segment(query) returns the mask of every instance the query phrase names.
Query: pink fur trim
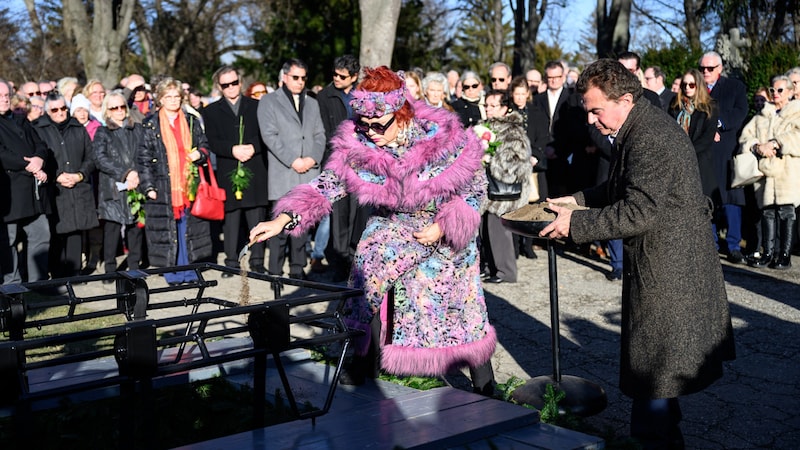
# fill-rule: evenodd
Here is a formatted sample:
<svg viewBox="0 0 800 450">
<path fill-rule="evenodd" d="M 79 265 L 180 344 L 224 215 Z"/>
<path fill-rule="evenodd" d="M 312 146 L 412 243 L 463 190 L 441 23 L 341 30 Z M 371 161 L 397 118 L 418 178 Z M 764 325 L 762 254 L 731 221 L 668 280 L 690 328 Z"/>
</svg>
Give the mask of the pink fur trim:
<svg viewBox="0 0 800 450">
<path fill-rule="evenodd" d="M 466 344 L 443 348 L 412 348 L 393 345 L 383 346 L 382 351 L 381 368 L 387 372 L 399 375 L 440 376 L 446 374 L 450 369 L 466 366 L 477 367 L 490 359 L 495 350 L 497 340 L 494 328 L 487 324 L 487 333 L 481 340 Z"/>
<path fill-rule="evenodd" d="M 305 232 L 311 227 L 322 219 L 325 215 L 329 214 L 332 208 L 331 203 L 310 184 L 303 184 L 295 187 L 280 199 L 276 204 L 273 210 L 273 218 L 284 212 L 292 212 L 301 216 L 299 225 L 287 233 L 292 236 L 298 236 Z"/>
<path fill-rule="evenodd" d="M 476 237 L 481 220 L 480 214 L 460 197 L 457 197 L 452 200 L 442 205 L 434 220 L 438 223 L 444 234 L 444 238 L 456 252 L 463 249 Z"/>
<path fill-rule="evenodd" d="M 483 151 L 474 133 L 464 131 L 456 115 L 440 108 L 434 108 L 421 104 L 416 109 L 416 117 L 424 123 L 430 121 L 438 124 L 439 128 L 434 136 L 419 141 L 403 156 L 396 158 L 386 151 L 367 147 L 360 142 L 354 132 L 354 124 L 349 120 L 341 125 L 332 141 L 332 146 L 336 149 L 325 167 L 334 171 L 346 185 L 348 191 L 356 194 L 362 203 L 404 210 L 415 210 L 435 199 L 448 199 L 461 193 L 475 176 L 475 171 L 480 168 Z M 446 159 L 448 155 L 461 152 L 444 171 L 431 179 L 419 180 L 419 174 L 428 164 Z M 386 178 L 382 185 L 364 180 L 353 170 L 354 166 L 362 168 Z"/>
</svg>

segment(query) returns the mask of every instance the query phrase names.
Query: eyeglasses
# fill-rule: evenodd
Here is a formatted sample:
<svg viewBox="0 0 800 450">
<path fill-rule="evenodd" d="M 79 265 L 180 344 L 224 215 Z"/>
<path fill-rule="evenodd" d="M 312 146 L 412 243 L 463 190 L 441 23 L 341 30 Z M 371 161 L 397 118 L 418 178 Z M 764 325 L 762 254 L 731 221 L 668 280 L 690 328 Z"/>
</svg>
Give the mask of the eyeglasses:
<svg viewBox="0 0 800 450">
<path fill-rule="evenodd" d="M 476 84 L 468 85 L 470 84 L 465 84 L 463 85 L 463 89 L 477 89 L 480 85 L 480 83 L 474 83 Z"/>
<path fill-rule="evenodd" d="M 291 80 L 297 81 L 299 80 L 306 81 L 307 77 L 308 76 L 302 75 L 304 76 L 296 75 L 288 75 L 293 79 Z"/>
<path fill-rule="evenodd" d="M 564 75 L 561 75 L 557 76 L 547 76 L 546 79 L 549 80 L 557 80 L 562 78 L 563 76 Z"/>
<path fill-rule="evenodd" d="M 697 85 L 695 84 L 697 83 L 689 83 L 681 82 L 681 84 L 680 84 L 682 88 L 686 88 L 695 89 Z"/>
<path fill-rule="evenodd" d="M 268 92 L 264 90 L 265 91 L 254 91 L 250 94 L 254 97 L 260 97 L 266 94 Z"/>
<path fill-rule="evenodd" d="M 790 90 L 787 88 L 776 88 L 778 89 L 773 88 L 769 88 L 769 92 L 772 94 L 776 93 L 777 92 L 779 94 L 783 93 L 786 90 Z"/>
<path fill-rule="evenodd" d="M 395 119 L 395 116 L 392 116 L 385 124 L 381 124 L 376 122 L 370 123 L 359 120 L 355 122 L 355 127 L 357 131 L 367 135 L 370 129 L 376 133 L 376 134 L 383 135 L 393 123 Z"/>
<path fill-rule="evenodd" d="M 34 91 L 26 93 L 27 96 L 30 97 L 39 96 L 43 96 L 43 93 L 40 91 Z"/>
<path fill-rule="evenodd" d="M 90 93 L 90 97 L 92 95 L 105 95 L 105 91 L 103 90 L 99 90 L 97 91 L 93 91 Z"/>
<path fill-rule="evenodd" d="M 107 107 L 107 110 L 110 111 L 127 110 L 127 105 L 123 104 L 122 105 L 112 106 Z"/>
<path fill-rule="evenodd" d="M 233 86 L 237 86 L 240 84 L 240 80 L 238 79 L 228 83 L 220 83 L 220 86 L 223 90 Z"/>
<path fill-rule="evenodd" d="M 44 106 L 40 105 L 37 105 L 31 104 L 31 108 L 41 110 L 43 111 L 44 110 Z"/>
<path fill-rule="evenodd" d="M 351 77 L 353 75 L 346 74 L 348 75 L 343 75 L 339 73 L 335 72 L 333 74 L 334 78 L 338 78 L 343 81 Z"/>
<path fill-rule="evenodd" d="M 720 65 L 715 65 L 713 66 L 700 66 L 699 69 L 702 72 L 711 72 L 715 70 Z"/>
<path fill-rule="evenodd" d="M 507 79 L 505 78 L 491 78 L 491 81 L 492 83 L 497 82 L 501 82 L 501 83 L 505 81 Z"/>
<path fill-rule="evenodd" d="M 55 114 L 59 112 L 64 112 L 68 110 L 68 107 L 66 106 L 62 106 L 60 107 L 50 108 L 49 112 Z"/>
</svg>

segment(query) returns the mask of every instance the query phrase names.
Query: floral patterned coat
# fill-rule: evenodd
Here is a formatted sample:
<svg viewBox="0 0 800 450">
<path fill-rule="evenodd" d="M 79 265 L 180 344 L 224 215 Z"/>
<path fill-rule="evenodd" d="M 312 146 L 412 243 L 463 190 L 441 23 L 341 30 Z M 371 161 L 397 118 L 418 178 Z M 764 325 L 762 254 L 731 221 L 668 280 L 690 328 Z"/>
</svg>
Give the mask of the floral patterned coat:
<svg viewBox="0 0 800 450">
<path fill-rule="evenodd" d="M 277 203 L 273 213 L 290 212 L 301 215 L 301 223 L 291 233 L 302 233 L 329 212 L 331 203 L 349 193 L 355 193 L 360 203 L 373 206 L 374 211 L 358 245 L 350 280 L 351 286 L 364 290 L 365 296 L 349 300 L 346 310 L 350 325 L 369 333 L 369 322 L 379 312 L 384 323 L 382 329 L 382 369 L 395 374 L 440 375 L 457 366 L 477 366 L 489 360 L 496 346 L 496 335 L 489 323 L 480 277 L 476 241 L 481 209 L 485 201 L 486 181 L 481 165 L 482 149 L 473 133 L 465 132 L 455 114 L 416 103 L 416 116 L 407 128 L 405 144 L 399 147 L 378 147 L 364 136 L 355 133 L 353 121 L 343 122 L 332 142 L 333 152 L 323 173 L 310 183 L 296 187 Z M 427 247 L 418 243 L 411 233 L 437 222 L 444 233 L 439 245 Z M 369 340 L 357 344 L 358 351 L 365 354 Z M 383 302 L 393 287 L 393 305 Z"/>
</svg>

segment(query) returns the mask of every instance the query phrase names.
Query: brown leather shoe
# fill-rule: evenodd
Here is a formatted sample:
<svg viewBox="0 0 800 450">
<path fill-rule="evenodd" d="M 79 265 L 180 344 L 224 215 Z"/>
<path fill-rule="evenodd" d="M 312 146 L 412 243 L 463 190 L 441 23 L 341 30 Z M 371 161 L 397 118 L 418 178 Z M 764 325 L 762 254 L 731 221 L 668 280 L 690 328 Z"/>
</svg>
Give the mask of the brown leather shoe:
<svg viewBox="0 0 800 450">
<path fill-rule="evenodd" d="M 327 270 L 328 266 L 322 263 L 321 259 L 316 259 L 312 258 L 311 261 L 311 272 L 316 273 L 323 273 Z"/>
</svg>

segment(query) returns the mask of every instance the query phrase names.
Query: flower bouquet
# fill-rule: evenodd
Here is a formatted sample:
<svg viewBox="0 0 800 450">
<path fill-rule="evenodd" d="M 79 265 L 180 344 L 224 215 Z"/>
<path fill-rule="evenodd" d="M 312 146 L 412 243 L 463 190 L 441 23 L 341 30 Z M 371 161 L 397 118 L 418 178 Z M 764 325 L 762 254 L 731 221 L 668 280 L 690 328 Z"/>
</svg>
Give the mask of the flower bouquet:
<svg viewBox="0 0 800 450">
<path fill-rule="evenodd" d="M 475 125 L 473 128 L 473 132 L 477 135 L 481 142 L 481 145 L 486 155 L 493 156 L 495 153 L 497 148 L 502 142 L 498 141 L 496 133 L 491 130 L 487 125 Z"/>
<path fill-rule="evenodd" d="M 135 189 L 131 189 L 126 192 L 127 200 L 131 213 L 136 219 L 136 226 L 139 228 L 144 228 L 145 224 L 145 216 L 144 203 L 146 200 L 146 196 Z"/>
<path fill-rule="evenodd" d="M 230 179 L 236 200 L 242 200 L 242 192 L 249 187 L 253 172 L 239 161 L 237 165 L 237 168 L 229 173 L 229 179 Z M 239 117 L 239 145 L 242 145 L 243 139 L 243 130 L 244 132 L 243 118 Z"/>
</svg>

